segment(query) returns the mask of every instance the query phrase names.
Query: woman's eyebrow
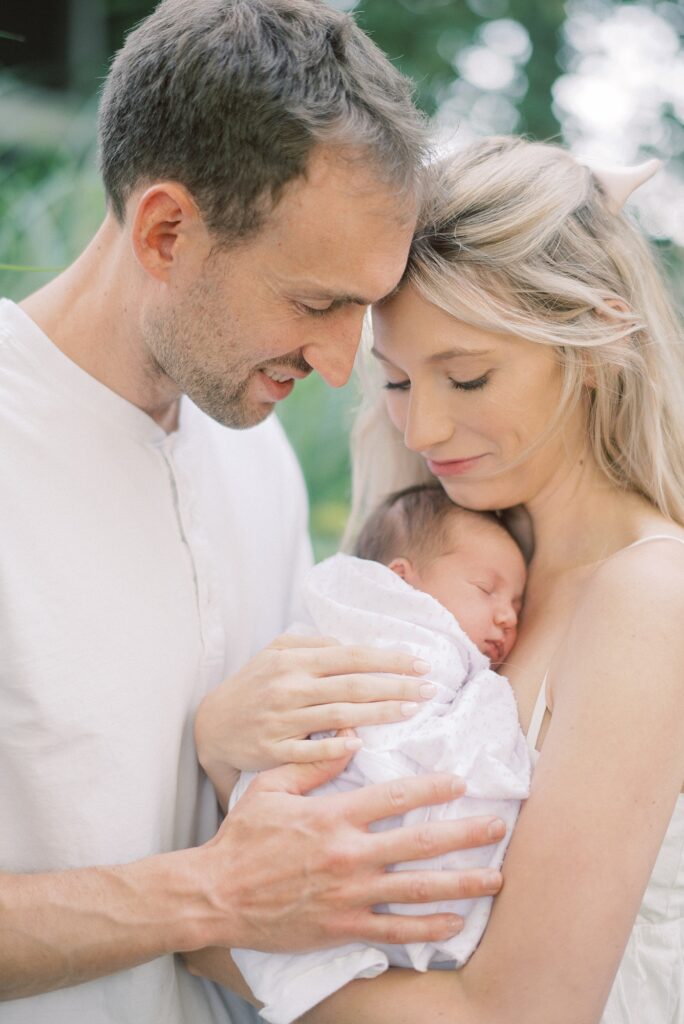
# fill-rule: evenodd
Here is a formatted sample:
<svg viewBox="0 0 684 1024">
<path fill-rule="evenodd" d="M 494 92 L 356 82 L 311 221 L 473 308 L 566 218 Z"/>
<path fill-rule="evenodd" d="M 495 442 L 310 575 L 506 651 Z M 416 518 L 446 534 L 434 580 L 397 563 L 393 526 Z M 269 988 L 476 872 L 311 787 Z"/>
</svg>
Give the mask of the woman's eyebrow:
<svg viewBox="0 0 684 1024">
<path fill-rule="evenodd" d="M 494 350 L 477 350 L 455 347 L 429 356 L 425 360 L 430 364 L 448 360 L 453 358 L 469 356 L 482 356 L 491 355 Z M 371 349 L 371 353 L 377 358 L 385 362 L 391 361 L 379 351 L 375 345 Z"/>
<path fill-rule="evenodd" d="M 468 356 L 483 356 L 492 354 L 493 350 L 476 350 L 459 347 L 456 346 L 438 353 L 433 354 L 425 359 L 429 363 L 434 363 L 448 360 L 454 358 Z"/>
<path fill-rule="evenodd" d="M 391 362 L 379 351 L 375 345 L 373 345 L 370 350 L 371 354 L 375 357 L 384 362 L 389 363 Z"/>
</svg>

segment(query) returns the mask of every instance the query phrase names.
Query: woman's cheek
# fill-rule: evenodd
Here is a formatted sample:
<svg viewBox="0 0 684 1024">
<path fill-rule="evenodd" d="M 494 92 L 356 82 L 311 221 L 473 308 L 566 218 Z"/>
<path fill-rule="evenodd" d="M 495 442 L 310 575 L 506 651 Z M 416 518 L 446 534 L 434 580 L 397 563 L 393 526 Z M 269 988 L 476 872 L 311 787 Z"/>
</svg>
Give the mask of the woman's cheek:
<svg viewBox="0 0 684 1024">
<path fill-rule="evenodd" d="M 403 435 L 405 431 L 406 421 L 406 400 L 405 396 L 393 395 L 389 393 L 385 396 L 385 405 L 389 419 L 395 428 Z"/>
</svg>

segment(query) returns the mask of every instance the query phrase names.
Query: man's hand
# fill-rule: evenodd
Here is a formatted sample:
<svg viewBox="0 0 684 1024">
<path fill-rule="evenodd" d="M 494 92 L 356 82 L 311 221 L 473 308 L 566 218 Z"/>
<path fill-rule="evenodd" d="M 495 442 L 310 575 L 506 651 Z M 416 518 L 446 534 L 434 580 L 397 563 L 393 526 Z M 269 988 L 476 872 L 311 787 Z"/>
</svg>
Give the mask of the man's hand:
<svg viewBox="0 0 684 1024">
<path fill-rule="evenodd" d="M 333 737 L 311 741 L 306 739 L 312 733 L 340 730 L 358 726 L 400 721 L 412 714 L 436 689 L 422 677 L 430 667 L 406 654 L 352 646 L 343 646 L 332 640 L 287 636 L 281 636 L 208 695 L 200 705 L 194 726 L 199 760 L 223 802 L 239 770 L 259 770 L 289 763 L 302 763 L 343 757 L 359 745 L 347 737 Z"/>
<path fill-rule="evenodd" d="M 459 932 L 464 922 L 457 915 L 445 913 L 421 916 L 374 913 L 373 905 L 385 903 L 417 903 L 468 898 L 497 893 L 501 885 L 501 874 L 490 870 L 444 871 L 417 870 L 387 871 L 389 865 L 404 861 L 419 860 L 456 850 L 498 842 L 504 836 L 504 823 L 491 817 L 437 822 L 379 832 L 369 832 L 369 824 L 419 807 L 447 802 L 463 794 L 464 784 L 452 776 L 434 775 L 402 780 L 326 797 L 301 795 L 337 775 L 350 755 L 339 761 L 286 766 L 263 773 L 252 782 L 213 840 L 196 852 L 203 860 L 206 929 L 203 944 L 291 952 L 336 945 L 355 940 L 397 944 L 444 939 Z"/>
</svg>

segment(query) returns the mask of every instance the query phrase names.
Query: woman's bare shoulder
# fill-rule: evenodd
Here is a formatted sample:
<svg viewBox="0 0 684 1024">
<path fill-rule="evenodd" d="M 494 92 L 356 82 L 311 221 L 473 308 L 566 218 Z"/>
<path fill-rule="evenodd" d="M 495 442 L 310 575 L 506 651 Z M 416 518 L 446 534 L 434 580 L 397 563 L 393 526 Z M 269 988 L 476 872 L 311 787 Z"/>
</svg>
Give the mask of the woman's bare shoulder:
<svg viewBox="0 0 684 1024">
<path fill-rule="evenodd" d="M 669 524 L 661 531 L 652 531 L 633 544 L 619 550 L 600 562 L 588 577 L 578 603 L 578 612 L 582 612 L 586 605 L 592 606 L 598 601 L 614 602 L 623 611 L 633 607 L 636 612 L 645 611 L 646 601 L 654 601 L 659 605 L 665 602 L 674 613 L 684 605 L 684 530 Z"/>
<path fill-rule="evenodd" d="M 661 685 L 668 677 L 680 692 L 681 665 L 684 658 L 684 544 L 684 532 L 675 527 L 667 531 L 668 539 L 647 541 L 622 549 L 600 563 L 587 579 L 577 602 L 562 649 L 561 662 L 586 665 L 587 656 L 601 661 L 604 685 L 608 684 L 611 667 L 615 669 L 624 684 L 625 672 L 636 680 L 643 672 L 650 676 L 649 668 L 663 673 Z M 554 673 L 557 679 L 564 673 Z"/>
</svg>

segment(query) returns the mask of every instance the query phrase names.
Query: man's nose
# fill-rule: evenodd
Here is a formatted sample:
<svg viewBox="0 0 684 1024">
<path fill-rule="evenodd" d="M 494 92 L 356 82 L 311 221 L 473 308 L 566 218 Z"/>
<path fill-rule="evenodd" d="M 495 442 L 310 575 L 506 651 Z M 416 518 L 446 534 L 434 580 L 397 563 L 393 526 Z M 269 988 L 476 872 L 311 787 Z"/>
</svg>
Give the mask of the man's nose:
<svg viewBox="0 0 684 1024">
<path fill-rule="evenodd" d="M 323 379 L 328 385 L 337 388 L 342 387 L 349 380 L 360 341 L 364 310 L 353 310 L 354 314 L 346 317 L 333 328 L 327 325 L 322 329 L 320 339 L 304 346 L 302 353 L 307 362 Z"/>
</svg>

